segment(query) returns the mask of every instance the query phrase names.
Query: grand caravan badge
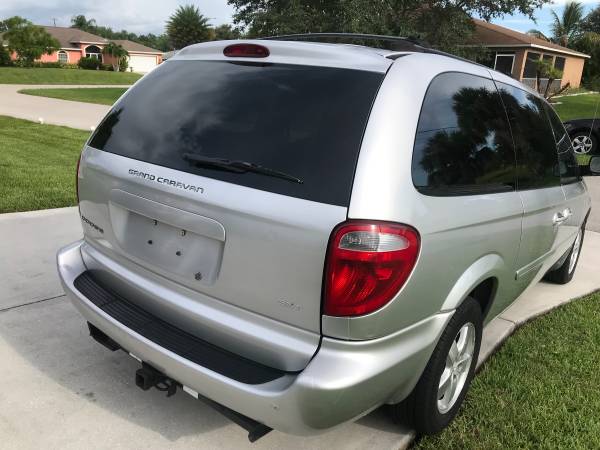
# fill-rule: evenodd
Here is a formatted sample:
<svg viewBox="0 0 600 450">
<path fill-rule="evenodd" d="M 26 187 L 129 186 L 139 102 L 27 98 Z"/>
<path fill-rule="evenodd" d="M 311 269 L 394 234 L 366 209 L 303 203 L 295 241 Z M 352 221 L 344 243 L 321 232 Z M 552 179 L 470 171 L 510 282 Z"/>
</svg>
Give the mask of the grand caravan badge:
<svg viewBox="0 0 600 450">
<path fill-rule="evenodd" d="M 134 169 L 129 169 L 128 173 L 132 176 L 141 178 L 158 183 L 167 185 L 175 187 L 181 189 L 199 193 L 204 193 L 204 189 L 201 187 L 166 178 L 161 176 L 157 176 L 153 174 L 149 173 L 142 172 Z"/>
</svg>

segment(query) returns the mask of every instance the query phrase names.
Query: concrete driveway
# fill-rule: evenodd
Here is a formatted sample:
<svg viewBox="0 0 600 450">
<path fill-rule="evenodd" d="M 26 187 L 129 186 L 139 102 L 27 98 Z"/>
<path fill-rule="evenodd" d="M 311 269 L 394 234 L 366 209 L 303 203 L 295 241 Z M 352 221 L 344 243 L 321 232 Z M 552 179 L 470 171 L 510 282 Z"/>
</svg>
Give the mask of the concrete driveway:
<svg viewBox="0 0 600 450">
<path fill-rule="evenodd" d="M 168 399 L 158 391 L 143 392 L 135 387 L 134 374 L 139 364 L 122 352 L 111 353 L 89 338 L 84 321 L 64 296 L 56 274 L 54 259 L 56 249 L 81 237 L 77 207 L 0 216 L 0 357 L 3 379 L 0 395 L 0 425 L 1 447 L 9 449 L 59 448 L 63 449 L 131 447 L 151 449 L 177 448 L 329 449 L 402 449 L 409 444 L 413 436 L 409 430 L 392 424 L 383 410 L 378 410 L 354 423 L 346 424 L 323 435 L 307 438 L 289 436 L 273 431 L 252 446 L 248 443 L 245 432 L 212 409 L 182 393 Z M 480 363 L 523 321 L 567 301 L 600 288 L 600 280 L 597 275 L 600 264 L 600 233 L 589 232 L 586 237 L 577 274 L 569 285 L 559 286 L 541 283 L 530 288 L 506 311 L 485 328 Z M 600 197 L 595 197 L 596 211 L 600 208 Z"/>
<path fill-rule="evenodd" d="M 600 232 L 600 176 L 596 176 L 594 177 L 586 177 L 585 180 L 592 199 L 592 211 L 589 218 L 588 217 L 587 229 L 598 232 Z"/>
<path fill-rule="evenodd" d="M 86 88 L 109 87 L 130 87 L 128 86 L 102 85 L 6 85 L 0 84 L 0 115 L 4 115 L 38 122 L 41 117 L 47 124 L 66 126 L 90 131 L 91 127 L 96 127 L 109 110 L 109 106 L 27 95 L 18 93 L 20 89 L 53 88 Z"/>
</svg>

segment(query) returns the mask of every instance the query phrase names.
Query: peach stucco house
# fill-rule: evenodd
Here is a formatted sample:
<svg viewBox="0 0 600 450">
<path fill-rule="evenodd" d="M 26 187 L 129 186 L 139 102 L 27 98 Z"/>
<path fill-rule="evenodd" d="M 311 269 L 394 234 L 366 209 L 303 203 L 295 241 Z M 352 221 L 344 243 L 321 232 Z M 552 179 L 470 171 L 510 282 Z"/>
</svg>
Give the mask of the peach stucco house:
<svg viewBox="0 0 600 450">
<path fill-rule="evenodd" d="M 107 64 L 112 64 L 111 57 L 103 54 L 104 47 L 111 41 L 99 36 L 74 28 L 47 26 L 42 26 L 48 33 L 58 40 L 60 44 L 60 50 L 49 55 L 43 55 L 39 60 L 43 62 L 54 62 L 58 61 L 64 63 L 75 64 L 83 57 L 90 57 L 97 58 Z M 162 62 L 162 52 L 128 40 L 111 40 L 114 42 L 121 45 L 129 54 L 128 60 L 129 66 L 134 72 L 139 72 L 143 73 L 148 72 Z"/>
<path fill-rule="evenodd" d="M 534 88 L 536 80 L 536 70 L 535 61 L 542 59 L 548 62 L 563 72 L 562 80 L 555 80 L 553 90 L 564 86 L 568 83 L 573 87 L 580 87 L 585 60 L 590 58 L 589 55 L 507 28 L 480 20 L 474 18 L 475 26 L 475 31 L 472 41 L 473 45 L 483 46 L 491 50 L 490 57 L 486 64 Z"/>
</svg>

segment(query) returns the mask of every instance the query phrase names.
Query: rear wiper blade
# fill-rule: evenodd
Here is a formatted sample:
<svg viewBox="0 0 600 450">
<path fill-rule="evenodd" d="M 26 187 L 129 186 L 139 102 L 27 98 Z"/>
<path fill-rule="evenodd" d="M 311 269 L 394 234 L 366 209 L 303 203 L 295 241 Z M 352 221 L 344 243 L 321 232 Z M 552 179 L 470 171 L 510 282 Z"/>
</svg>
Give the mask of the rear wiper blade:
<svg viewBox="0 0 600 450">
<path fill-rule="evenodd" d="M 304 184 L 304 181 L 289 174 L 265 167 L 261 165 L 239 160 L 231 160 L 223 158 L 209 157 L 199 155 L 190 153 L 186 153 L 182 155 L 183 159 L 199 167 L 207 168 L 211 168 L 228 171 L 236 173 L 245 173 L 250 172 L 283 179 L 300 184 Z"/>
</svg>

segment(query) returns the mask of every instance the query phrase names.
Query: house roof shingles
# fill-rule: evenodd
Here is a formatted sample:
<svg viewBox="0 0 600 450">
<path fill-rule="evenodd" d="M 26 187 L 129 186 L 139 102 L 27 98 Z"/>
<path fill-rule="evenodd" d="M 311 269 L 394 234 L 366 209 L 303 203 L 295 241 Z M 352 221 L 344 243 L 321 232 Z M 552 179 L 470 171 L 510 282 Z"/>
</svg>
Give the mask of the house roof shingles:
<svg viewBox="0 0 600 450">
<path fill-rule="evenodd" d="M 475 26 L 475 32 L 472 40 L 474 44 L 479 44 L 485 46 L 493 46 L 497 47 L 501 46 L 510 47 L 541 47 L 554 52 L 567 54 L 584 58 L 589 58 L 589 55 L 558 45 L 530 35 L 477 19 L 473 19 Z"/>
<path fill-rule="evenodd" d="M 110 40 L 117 44 L 122 46 L 123 48 L 129 52 L 136 52 L 149 53 L 162 54 L 161 50 L 157 50 L 129 40 Z"/>
<path fill-rule="evenodd" d="M 61 48 L 72 49 L 80 49 L 73 44 L 80 43 L 89 43 L 107 45 L 110 41 L 120 45 L 126 50 L 134 53 L 138 52 L 160 54 L 163 52 L 129 40 L 110 40 L 94 34 L 74 28 L 47 26 L 42 27 L 51 35 L 59 41 Z"/>
<path fill-rule="evenodd" d="M 106 44 L 110 41 L 106 39 L 88 32 L 83 31 L 75 28 L 58 27 L 50 26 L 43 26 L 44 29 L 51 35 L 58 40 L 62 48 L 77 48 L 72 45 L 81 42 L 90 43 Z"/>
</svg>

